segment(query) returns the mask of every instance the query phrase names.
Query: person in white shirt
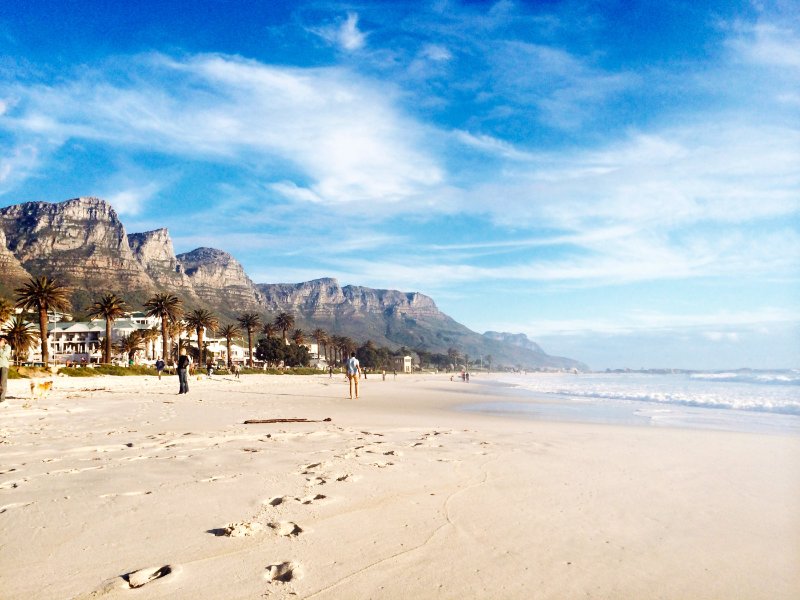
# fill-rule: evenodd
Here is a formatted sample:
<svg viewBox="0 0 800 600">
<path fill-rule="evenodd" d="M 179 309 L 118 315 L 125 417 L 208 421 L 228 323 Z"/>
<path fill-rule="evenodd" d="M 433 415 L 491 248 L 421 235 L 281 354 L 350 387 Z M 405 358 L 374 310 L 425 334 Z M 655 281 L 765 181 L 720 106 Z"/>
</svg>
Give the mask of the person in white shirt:
<svg viewBox="0 0 800 600">
<path fill-rule="evenodd" d="M 354 353 L 351 353 L 351 355 L 347 362 L 347 376 L 349 381 L 350 393 L 350 399 L 353 399 L 353 391 L 355 387 L 355 398 L 358 399 L 359 393 L 360 364 Z"/>
<path fill-rule="evenodd" d="M 0 337 L 0 402 L 4 402 L 7 390 L 7 382 L 11 356 L 11 346 L 7 344 L 5 337 Z"/>
</svg>

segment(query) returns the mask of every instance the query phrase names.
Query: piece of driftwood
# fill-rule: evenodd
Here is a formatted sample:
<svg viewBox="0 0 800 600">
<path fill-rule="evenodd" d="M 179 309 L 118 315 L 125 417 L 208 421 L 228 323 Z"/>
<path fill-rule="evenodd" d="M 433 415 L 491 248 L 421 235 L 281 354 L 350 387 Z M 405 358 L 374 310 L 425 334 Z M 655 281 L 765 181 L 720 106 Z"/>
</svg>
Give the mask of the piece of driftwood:
<svg viewBox="0 0 800 600">
<path fill-rule="evenodd" d="M 329 422 L 333 419 L 329 418 L 326 418 L 322 420 L 311 420 L 304 418 L 275 418 L 273 419 L 255 419 L 245 420 L 243 424 L 264 424 L 277 423 L 300 422 L 307 422 L 311 423 L 322 422 Z"/>
</svg>

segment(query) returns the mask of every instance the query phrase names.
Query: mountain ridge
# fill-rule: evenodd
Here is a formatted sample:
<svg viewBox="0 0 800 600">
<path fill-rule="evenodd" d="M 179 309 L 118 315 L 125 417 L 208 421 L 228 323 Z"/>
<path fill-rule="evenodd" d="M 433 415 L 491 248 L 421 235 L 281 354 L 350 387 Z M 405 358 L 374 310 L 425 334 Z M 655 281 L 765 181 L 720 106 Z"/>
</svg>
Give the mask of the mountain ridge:
<svg viewBox="0 0 800 600">
<path fill-rule="evenodd" d="M 371 339 L 375 344 L 445 353 L 451 346 L 472 357 L 492 355 L 495 364 L 533 368 L 538 367 L 587 370 L 586 366 L 572 359 L 550 356 L 523 334 L 476 333 L 440 311 L 432 298 L 420 293 L 349 285 L 342 287 L 336 279 L 328 277 L 297 283 L 253 283 L 237 259 L 223 250 L 203 247 L 176 255 L 167 228 L 128 234 L 112 206 L 101 198 L 80 197 L 57 203 L 29 202 L 0 208 L 0 293 L 12 298 L 13 290 L 33 275 L 50 275 L 71 289 L 74 309 L 82 310 L 101 292 L 116 292 L 134 306 L 140 305 L 154 293 L 167 290 L 183 298 L 187 309 L 209 307 L 230 320 L 243 312 L 256 312 L 269 320 L 282 311 L 294 314 L 297 327 L 309 331 L 319 327 L 335 335 L 346 335 L 361 342 Z"/>
</svg>

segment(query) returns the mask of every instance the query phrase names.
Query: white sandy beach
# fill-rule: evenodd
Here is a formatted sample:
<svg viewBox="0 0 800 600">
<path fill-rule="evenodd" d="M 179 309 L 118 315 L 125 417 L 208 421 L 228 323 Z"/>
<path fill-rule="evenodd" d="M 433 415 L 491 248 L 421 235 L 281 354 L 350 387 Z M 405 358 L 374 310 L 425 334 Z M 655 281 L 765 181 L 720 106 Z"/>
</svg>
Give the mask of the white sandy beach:
<svg viewBox="0 0 800 600">
<path fill-rule="evenodd" d="M 192 380 L 190 395 L 177 396 L 177 378 L 134 377 L 56 378 L 53 392 L 26 409 L 22 405 L 29 395 L 28 380 L 12 380 L 8 403 L 0 408 L 0 597 L 6 600 L 85 598 L 192 599 L 311 598 L 325 599 L 536 598 L 792 599 L 800 596 L 800 437 L 660 428 L 517 420 L 455 411 L 450 407 L 471 400 L 490 401 L 485 388 L 451 381 L 445 374 L 362 380 L 362 399 L 350 402 L 342 376 L 250 376 Z M 302 418 L 317 422 L 244 424 L 245 419 Z"/>
</svg>

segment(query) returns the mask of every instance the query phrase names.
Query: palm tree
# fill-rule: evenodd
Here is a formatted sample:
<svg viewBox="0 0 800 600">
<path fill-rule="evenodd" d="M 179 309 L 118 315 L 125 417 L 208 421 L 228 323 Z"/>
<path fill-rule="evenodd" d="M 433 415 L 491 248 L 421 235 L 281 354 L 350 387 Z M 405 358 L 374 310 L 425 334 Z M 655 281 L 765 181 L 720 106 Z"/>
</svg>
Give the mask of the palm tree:
<svg viewBox="0 0 800 600">
<path fill-rule="evenodd" d="M 287 339 L 287 331 L 295 325 L 295 319 L 293 315 L 289 313 L 282 312 L 276 317 L 274 322 L 275 326 L 282 330 L 283 338 L 285 342 Z"/>
<path fill-rule="evenodd" d="M 4 298 L 0 298 L 0 326 L 11 317 L 14 313 L 14 305 L 8 300 Z"/>
<path fill-rule="evenodd" d="M 155 357 L 155 341 L 159 338 L 161 334 L 159 328 L 155 326 L 150 328 L 142 331 L 146 346 L 147 358 L 150 359 Z"/>
<path fill-rule="evenodd" d="M 267 322 L 263 327 L 261 332 L 269 338 L 274 337 L 278 330 L 277 326 L 272 322 Z"/>
<path fill-rule="evenodd" d="M 247 332 L 248 344 L 249 364 L 252 369 L 254 365 L 253 361 L 252 342 L 252 336 L 261 323 L 261 320 L 258 314 L 254 313 L 245 313 L 237 319 L 240 326 Z"/>
<path fill-rule="evenodd" d="M 27 355 L 29 349 L 36 343 L 36 337 L 35 326 L 24 319 L 23 315 L 15 314 L 7 325 L 4 330 L 6 337 L 14 350 L 15 360 L 18 364 L 21 360 L 20 356 Z"/>
<path fill-rule="evenodd" d="M 117 346 L 120 351 L 125 353 L 129 360 L 132 360 L 137 351 L 143 348 L 144 340 L 140 332 L 135 330 L 130 335 L 122 336 L 118 342 Z"/>
<path fill-rule="evenodd" d="M 227 365 L 230 369 L 232 367 L 231 348 L 232 339 L 241 336 L 242 331 L 237 325 L 228 323 L 230 324 L 223 325 L 219 330 L 219 334 L 226 338 L 227 361 Z"/>
<path fill-rule="evenodd" d="M 341 353 L 342 361 L 343 362 L 346 360 L 350 353 L 354 351 L 357 346 L 355 342 L 350 338 L 346 336 L 340 336 L 338 339 L 337 345 Z"/>
<path fill-rule="evenodd" d="M 332 335 L 329 339 L 329 344 L 333 352 L 333 361 L 334 363 L 338 362 L 339 354 L 339 350 L 342 337 L 338 335 Z"/>
<path fill-rule="evenodd" d="M 219 326 L 219 322 L 216 316 L 206 309 L 196 309 L 186 317 L 185 321 L 188 326 L 194 329 L 197 335 L 199 355 L 199 362 L 201 365 L 205 364 L 205 349 L 203 342 L 204 332 L 207 330 L 214 330 Z"/>
<path fill-rule="evenodd" d="M 297 346 L 303 345 L 305 341 L 305 337 L 303 331 L 300 329 L 295 329 L 292 335 L 292 339 Z"/>
<path fill-rule="evenodd" d="M 327 332 L 320 328 L 316 328 L 311 335 L 312 339 L 314 339 L 318 345 L 318 355 L 322 347 L 325 350 L 324 355 L 327 363 L 327 346 L 329 339 Z"/>
<path fill-rule="evenodd" d="M 87 314 L 90 318 L 101 318 L 105 320 L 105 336 L 102 361 L 108 364 L 111 360 L 111 351 L 112 345 L 111 341 L 113 321 L 124 315 L 128 307 L 124 300 L 112 293 L 107 293 L 86 308 Z"/>
<path fill-rule="evenodd" d="M 178 321 L 182 315 L 182 302 L 177 296 L 167 293 L 157 293 L 145 302 L 144 306 L 147 316 L 159 317 L 161 324 L 162 346 L 162 357 L 166 362 L 168 358 L 168 343 L 169 339 L 167 335 L 168 323 L 173 323 Z"/>
<path fill-rule="evenodd" d="M 49 366 L 48 330 L 48 316 L 47 311 L 51 309 L 64 311 L 70 309 L 70 303 L 68 297 L 68 289 L 60 285 L 53 279 L 43 276 L 38 278 L 32 278 L 22 287 L 16 289 L 17 297 L 16 306 L 27 310 L 34 309 L 38 311 L 42 357 L 45 367 Z"/>
</svg>

